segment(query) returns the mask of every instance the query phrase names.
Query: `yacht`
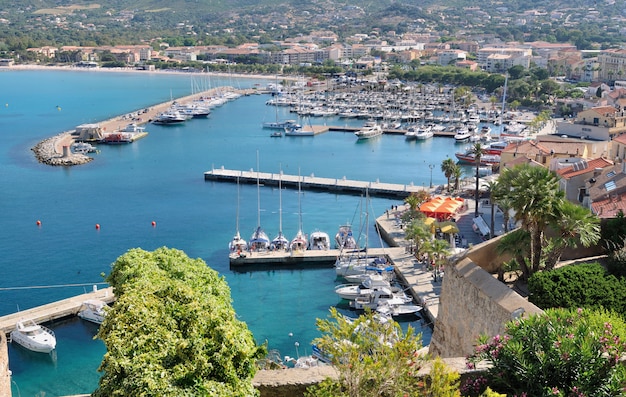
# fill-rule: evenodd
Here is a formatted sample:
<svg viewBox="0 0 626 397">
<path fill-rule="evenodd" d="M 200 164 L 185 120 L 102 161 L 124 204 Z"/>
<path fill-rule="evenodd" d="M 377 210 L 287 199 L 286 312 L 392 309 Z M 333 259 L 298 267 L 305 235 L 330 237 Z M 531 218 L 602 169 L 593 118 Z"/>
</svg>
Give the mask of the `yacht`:
<svg viewBox="0 0 626 397">
<path fill-rule="evenodd" d="M 16 327 L 10 334 L 11 341 L 16 343 L 27 349 L 35 352 L 48 353 L 52 352 L 56 346 L 56 338 L 53 331 L 41 325 L 37 324 L 31 320 L 17 322 Z"/>
<path fill-rule="evenodd" d="M 463 127 L 458 130 L 454 136 L 455 141 L 458 142 L 464 142 L 468 141 L 471 137 L 472 135 L 469 130 L 468 128 Z"/>
<path fill-rule="evenodd" d="M 335 236 L 335 247 L 341 250 L 345 249 L 349 250 L 353 250 L 357 248 L 357 243 L 354 237 L 351 225 L 341 225 L 338 231 Z"/>
<path fill-rule="evenodd" d="M 77 316 L 85 320 L 98 324 L 102 324 L 106 315 L 106 308 L 108 307 L 106 303 L 100 300 L 95 299 L 91 299 L 85 301 L 77 314 Z"/>
<path fill-rule="evenodd" d="M 158 115 L 152 122 L 155 124 L 167 125 L 174 124 L 178 124 L 186 121 L 187 117 L 180 112 L 179 111 L 171 109 Z"/>
<path fill-rule="evenodd" d="M 314 136 L 314 131 L 311 129 L 303 129 L 302 126 L 298 125 L 297 126 L 293 126 L 287 127 L 284 128 L 285 134 L 285 136 L 305 136 L 310 137 Z"/>
<path fill-rule="evenodd" d="M 359 130 L 355 132 L 355 134 L 359 140 L 363 140 L 381 136 L 383 133 L 382 127 L 378 123 L 374 122 L 366 122 L 363 127 Z"/>
<path fill-rule="evenodd" d="M 431 127 L 427 126 L 421 126 L 416 129 L 416 130 L 414 135 L 416 140 L 425 140 L 433 137 L 434 133 Z"/>
</svg>

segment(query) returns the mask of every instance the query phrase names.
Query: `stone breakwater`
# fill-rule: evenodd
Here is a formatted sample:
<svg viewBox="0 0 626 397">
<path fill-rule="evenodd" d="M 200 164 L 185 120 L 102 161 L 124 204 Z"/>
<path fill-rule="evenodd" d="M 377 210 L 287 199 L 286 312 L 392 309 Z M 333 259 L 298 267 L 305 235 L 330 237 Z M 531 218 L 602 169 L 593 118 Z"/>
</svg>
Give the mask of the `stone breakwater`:
<svg viewBox="0 0 626 397">
<path fill-rule="evenodd" d="M 73 139 L 70 132 L 64 132 L 42 141 L 32 148 L 36 158 L 40 162 L 47 165 L 58 166 L 69 166 L 85 164 L 93 160 L 93 158 L 83 154 L 73 153 L 70 149 Z"/>
</svg>

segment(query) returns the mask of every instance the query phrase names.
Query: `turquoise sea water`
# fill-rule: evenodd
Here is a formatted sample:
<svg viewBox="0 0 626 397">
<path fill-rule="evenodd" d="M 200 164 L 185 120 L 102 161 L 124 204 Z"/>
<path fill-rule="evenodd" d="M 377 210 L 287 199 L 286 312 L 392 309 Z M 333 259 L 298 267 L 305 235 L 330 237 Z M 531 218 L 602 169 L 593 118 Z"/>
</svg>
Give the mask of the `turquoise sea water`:
<svg viewBox="0 0 626 397">
<path fill-rule="evenodd" d="M 236 228 L 237 186 L 231 183 L 205 182 L 202 174 L 213 167 L 249 170 L 256 169 L 257 153 L 261 172 L 278 172 L 280 168 L 286 173 L 398 183 L 430 184 L 430 163 L 437 165 L 432 175 L 435 184 L 445 183 L 438 164 L 459 149 L 451 139 L 435 138 L 425 142 L 406 142 L 403 136 L 384 136 L 371 142 L 358 142 L 352 133 L 331 132 L 311 138 L 272 138 L 260 123 L 275 119 L 275 109 L 264 104 L 269 96 L 257 95 L 243 97 L 213 110 L 209 120 L 191 120 L 180 126 L 147 125 L 149 136 L 130 145 L 102 146 L 93 163 L 70 168 L 52 167 L 38 164 L 30 150 L 38 141 L 81 124 L 105 119 L 191 93 L 190 75 L 53 71 L 0 71 L 0 237 L 0 316 L 85 292 L 91 287 L 73 287 L 6 290 L 2 288 L 102 282 L 100 273 L 107 273 L 115 259 L 133 247 L 151 250 L 163 246 L 184 250 L 190 257 L 201 258 L 226 278 L 232 293 L 234 307 L 260 343 L 268 340 L 269 347 L 291 356 L 310 353 L 309 342 L 318 335 L 314 319 L 327 316 L 329 306 L 340 303 L 333 291 L 337 282 L 332 268 L 268 270 L 234 272 L 229 269 L 226 247 Z M 102 342 L 92 339 L 98 329 L 76 318 L 50 324 L 58 339 L 56 360 L 9 345 L 13 395 L 32 396 L 44 392 L 47 397 L 91 392 L 98 386 L 98 367 L 105 350 Z M 302 196 L 302 220 L 305 233 L 319 228 L 333 236 L 339 225 L 348 221 L 357 224 L 360 197 L 305 191 Z M 240 231 L 247 239 L 257 224 L 257 186 L 240 186 Z M 279 191 L 275 188 L 260 188 L 261 224 L 272 238 L 278 230 Z M 282 193 L 284 233 L 291 238 L 298 228 L 298 193 L 287 189 Z M 252 87 L 258 80 L 213 77 L 202 85 L 232 85 L 238 88 Z M 398 201 L 373 198 L 370 205 L 376 217 Z M 428 345 L 431 331 L 417 320 L 412 325 L 424 334 L 424 343 Z M 340 119 L 311 119 L 312 124 L 346 124 Z M 294 118 L 285 108 L 280 108 L 280 118 Z M 381 243 L 370 237 L 372 247 Z"/>
</svg>

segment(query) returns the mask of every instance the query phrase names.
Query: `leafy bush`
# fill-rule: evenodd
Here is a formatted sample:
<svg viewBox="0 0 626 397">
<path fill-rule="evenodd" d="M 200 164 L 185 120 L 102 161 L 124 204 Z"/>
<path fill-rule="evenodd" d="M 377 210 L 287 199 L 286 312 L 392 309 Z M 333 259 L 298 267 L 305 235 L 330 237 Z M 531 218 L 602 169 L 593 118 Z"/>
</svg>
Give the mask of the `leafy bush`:
<svg viewBox="0 0 626 397">
<path fill-rule="evenodd" d="M 563 267 L 547 272 L 540 272 L 535 274 L 529 279 L 528 288 L 530 293 L 529 300 L 542 309 L 561 307 L 566 308 L 575 308 L 579 307 L 590 308 L 602 308 L 614 311 L 623 315 L 626 315 L 626 280 L 609 275 L 601 265 L 597 263 L 582 264 Z"/>
<path fill-rule="evenodd" d="M 509 395 L 538 397 L 547 396 L 622 396 L 626 382 L 626 369 L 620 361 L 626 351 L 626 324 L 619 316 L 605 311 L 593 311 L 585 309 L 549 309 L 543 314 L 511 321 L 506 325 L 505 336 L 498 335 L 490 339 L 486 336 L 481 336 L 473 354 L 468 359 L 468 367 L 475 368 L 477 363 L 486 361 L 491 366 L 486 372 L 482 372 L 485 388 L 487 384 L 495 391 Z M 476 378 L 472 378 L 461 388 L 467 396 L 477 396 L 482 391 L 465 386 L 474 382 Z"/>
</svg>

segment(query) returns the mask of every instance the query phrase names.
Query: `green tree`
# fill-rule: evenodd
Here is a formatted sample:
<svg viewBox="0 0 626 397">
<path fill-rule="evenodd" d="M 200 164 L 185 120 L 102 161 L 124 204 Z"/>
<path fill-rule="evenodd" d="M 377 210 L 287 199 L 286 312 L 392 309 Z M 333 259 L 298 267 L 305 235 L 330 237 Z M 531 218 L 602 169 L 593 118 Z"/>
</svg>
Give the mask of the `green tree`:
<svg viewBox="0 0 626 397">
<path fill-rule="evenodd" d="M 441 170 L 444 174 L 444 175 L 447 179 L 447 189 L 449 193 L 450 191 L 450 180 L 451 178 L 454 174 L 454 168 L 456 165 L 455 161 L 451 158 L 447 158 L 441 162 Z"/>
<path fill-rule="evenodd" d="M 474 155 L 475 169 L 475 217 L 478 217 L 479 213 L 479 198 L 480 192 L 479 179 L 479 170 L 481 163 L 482 157 L 486 152 L 486 148 L 481 142 L 475 142 L 470 149 L 470 153 Z"/>
<path fill-rule="evenodd" d="M 339 379 L 335 381 L 329 380 L 308 389 L 308 396 L 350 397 L 383 396 L 418 396 L 425 387 L 416 375 L 425 358 L 417 353 L 421 346 L 421 334 L 415 334 L 411 326 L 405 334 L 395 321 L 382 321 L 373 313 L 369 311 L 352 321 L 345 318 L 332 306 L 329 319 L 317 319 L 317 326 L 322 335 L 313 342 L 329 357 L 339 374 Z"/>
<path fill-rule="evenodd" d="M 511 207 L 515 212 L 515 219 L 521 222 L 521 227 L 529 233 L 530 239 L 530 250 L 531 274 L 540 270 L 544 237 L 548 224 L 556 218 L 558 207 L 563 199 L 563 192 L 558 189 L 558 178 L 556 174 L 546 168 L 537 166 L 531 166 L 524 164 L 503 171 L 500 181 L 507 196 L 511 201 Z"/>
<path fill-rule="evenodd" d="M 103 373 L 94 396 L 188 396 L 193 395 L 216 396 L 253 396 L 258 394 L 251 384 L 256 369 L 255 362 L 265 354 L 265 346 L 257 346 L 251 333 L 243 322 L 239 321 L 231 304 L 230 290 L 224 279 L 199 259 L 191 259 L 181 251 L 162 247 L 152 252 L 134 248 L 118 258 L 106 280 L 114 289 L 116 301 L 100 328 L 98 336 L 105 343 L 107 350 L 99 369 Z"/>
<path fill-rule="evenodd" d="M 543 314 L 513 320 L 505 325 L 505 335 L 497 335 L 491 338 L 484 336 L 480 337 L 474 353 L 468 359 L 468 365 L 472 368 L 476 363 L 485 361 L 491 364 L 485 375 L 485 382 L 495 391 L 509 395 L 522 395 L 542 397 L 557 396 L 621 396 L 626 382 L 626 369 L 620 361 L 626 352 L 626 325 L 620 316 L 603 311 L 593 311 L 586 309 L 549 309 Z"/>
</svg>

